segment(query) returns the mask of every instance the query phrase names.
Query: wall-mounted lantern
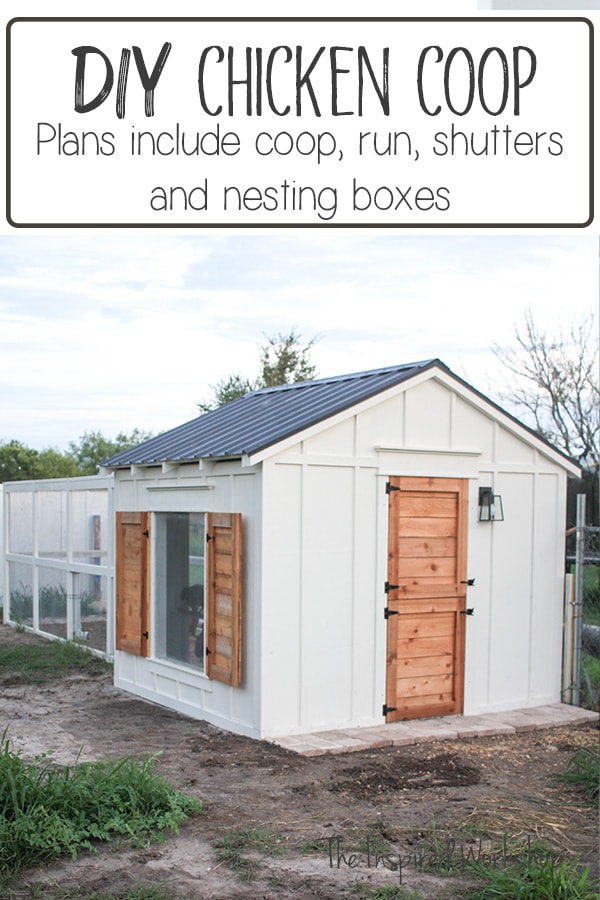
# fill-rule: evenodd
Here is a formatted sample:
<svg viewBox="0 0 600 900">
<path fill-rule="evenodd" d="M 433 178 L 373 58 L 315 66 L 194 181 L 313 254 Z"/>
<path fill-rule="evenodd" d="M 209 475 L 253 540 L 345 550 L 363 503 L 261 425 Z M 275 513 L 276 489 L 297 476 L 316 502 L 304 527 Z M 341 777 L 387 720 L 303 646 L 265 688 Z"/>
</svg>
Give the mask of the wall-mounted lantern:
<svg viewBox="0 0 600 900">
<path fill-rule="evenodd" d="M 492 487 L 479 487 L 479 521 L 484 522 L 503 521 L 504 519 L 502 500 L 501 496 L 493 493 Z"/>
</svg>

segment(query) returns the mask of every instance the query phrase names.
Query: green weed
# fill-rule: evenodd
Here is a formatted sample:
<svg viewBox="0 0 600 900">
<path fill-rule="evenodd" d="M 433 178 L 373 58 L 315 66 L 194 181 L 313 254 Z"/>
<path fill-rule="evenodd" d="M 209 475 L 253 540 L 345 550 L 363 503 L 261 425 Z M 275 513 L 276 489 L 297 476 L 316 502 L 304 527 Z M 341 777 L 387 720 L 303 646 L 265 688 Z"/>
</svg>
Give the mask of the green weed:
<svg viewBox="0 0 600 900">
<path fill-rule="evenodd" d="M 32 619 L 33 613 L 33 597 L 31 587 L 20 582 L 18 586 L 12 589 L 10 593 L 9 613 L 11 621 L 23 622 Z"/>
<path fill-rule="evenodd" d="M 64 585 L 41 585 L 38 590 L 39 612 L 41 618 L 65 618 L 67 611 L 67 594 Z M 20 620 L 31 619 L 33 614 L 33 594 L 31 586 L 21 583 L 10 592 L 10 620 Z M 84 592 L 79 599 L 80 608 L 83 615 L 93 614 L 97 609 L 90 594 Z"/>
<path fill-rule="evenodd" d="M 565 772 L 555 776 L 556 779 L 573 785 L 582 792 L 586 800 L 591 804 L 595 802 L 600 792 L 600 753 L 596 750 L 581 747 L 571 757 Z"/>
<path fill-rule="evenodd" d="M 202 812 L 202 804 L 171 788 L 154 770 L 154 758 L 138 761 L 130 757 L 110 762 L 84 763 L 69 767 L 52 766 L 50 753 L 43 754 L 30 763 L 23 762 L 20 752 L 13 752 L 5 732 L 0 742 L 0 884 L 26 865 L 34 865 L 66 855 L 75 858 L 82 849 L 93 850 L 95 841 L 108 841 L 119 835 L 138 842 L 151 836 L 159 836 L 166 830 L 175 830 L 187 816 Z"/>
<path fill-rule="evenodd" d="M 589 882 L 589 870 L 579 871 L 575 863 L 568 861 L 557 862 L 550 858 L 543 861 L 509 867 L 505 869 L 499 868 L 486 870 L 485 876 L 488 883 L 484 886 L 468 893 L 467 900 L 494 900 L 498 898 L 514 900 L 598 900 L 598 894 Z"/>
</svg>

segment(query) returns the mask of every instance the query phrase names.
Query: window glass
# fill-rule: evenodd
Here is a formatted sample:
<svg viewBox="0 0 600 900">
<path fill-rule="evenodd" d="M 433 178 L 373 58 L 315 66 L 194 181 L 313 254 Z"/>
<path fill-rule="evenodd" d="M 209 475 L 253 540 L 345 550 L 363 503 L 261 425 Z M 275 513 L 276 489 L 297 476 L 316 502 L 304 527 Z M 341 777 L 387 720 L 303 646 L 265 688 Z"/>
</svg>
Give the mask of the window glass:
<svg viewBox="0 0 600 900">
<path fill-rule="evenodd" d="M 156 517 L 155 607 L 156 611 L 155 640 L 156 653 L 158 657 L 174 660 L 204 670 L 205 650 L 204 558 L 205 542 L 205 515 L 194 513 L 158 513 Z"/>
</svg>

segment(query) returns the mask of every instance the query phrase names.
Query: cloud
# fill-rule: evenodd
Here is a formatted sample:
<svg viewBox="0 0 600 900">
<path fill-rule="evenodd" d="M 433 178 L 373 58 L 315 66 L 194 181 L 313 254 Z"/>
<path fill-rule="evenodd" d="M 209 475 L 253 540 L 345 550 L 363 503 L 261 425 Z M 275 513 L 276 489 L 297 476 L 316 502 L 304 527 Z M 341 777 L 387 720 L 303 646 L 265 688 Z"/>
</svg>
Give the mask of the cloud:
<svg viewBox="0 0 600 900">
<path fill-rule="evenodd" d="M 197 401 L 209 397 L 210 386 L 234 371 L 252 377 L 258 369 L 258 349 L 265 335 L 297 329 L 306 340 L 318 335 L 312 358 L 323 376 L 438 356 L 485 393 L 496 363 L 489 346 L 513 342 L 514 325 L 530 305 L 536 318 L 550 329 L 598 305 L 597 240 L 591 236 L 402 235 L 373 232 L 317 232 L 229 235 L 84 233 L 36 236 L 20 235 L 0 238 L 0 439 L 16 438 L 38 446 L 65 445 L 87 430 L 99 429 L 109 435 L 136 427 L 158 432 L 195 416 Z"/>
</svg>

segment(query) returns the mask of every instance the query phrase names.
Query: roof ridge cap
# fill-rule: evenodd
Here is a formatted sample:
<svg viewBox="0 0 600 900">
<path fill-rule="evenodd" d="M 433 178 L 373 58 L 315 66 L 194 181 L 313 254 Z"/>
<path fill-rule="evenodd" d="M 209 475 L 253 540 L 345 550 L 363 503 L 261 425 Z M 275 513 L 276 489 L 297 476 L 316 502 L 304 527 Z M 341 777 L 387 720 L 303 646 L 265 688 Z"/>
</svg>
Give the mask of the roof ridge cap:
<svg viewBox="0 0 600 900">
<path fill-rule="evenodd" d="M 351 380 L 363 377 L 388 374 L 395 371 L 408 370 L 416 368 L 422 368 L 435 363 L 438 363 L 445 367 L 438 358 L 430 358 L 432 359 L 421 360 L 410 363 L 400 364 L 380 368 L 348 373 L 341 375 L 330 376 L 304 381 L 291 382 L 280 385 L 275 385 L 263 388 L 259 388 L 244 395 L 246 397 L 254 396 L 271 392 L 276 392 L 310 386 Z"/>
</svg>

